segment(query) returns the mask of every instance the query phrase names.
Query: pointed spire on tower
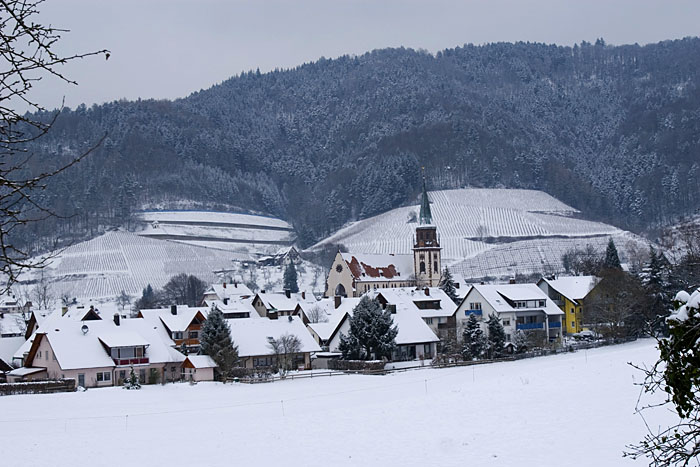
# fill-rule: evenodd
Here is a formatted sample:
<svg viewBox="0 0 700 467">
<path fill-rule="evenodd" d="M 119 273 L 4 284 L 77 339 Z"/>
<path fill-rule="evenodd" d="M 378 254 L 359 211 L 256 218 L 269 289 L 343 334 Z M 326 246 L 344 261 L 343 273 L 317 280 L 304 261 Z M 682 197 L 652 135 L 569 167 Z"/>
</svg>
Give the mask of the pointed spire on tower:
<svg viewBox="0 0 700 467">
<path fill-rule="evenodd" d="M 432 216 L 430 208 L 430 204 L 426 188 L 426 183 L 424 171 L 424 168 L 422 168 L 423 174 L 423 181 L 422 190 L 421 205 L 420 209 L 419 218 L 420 225 L 432 225 Z"/>
</svg>

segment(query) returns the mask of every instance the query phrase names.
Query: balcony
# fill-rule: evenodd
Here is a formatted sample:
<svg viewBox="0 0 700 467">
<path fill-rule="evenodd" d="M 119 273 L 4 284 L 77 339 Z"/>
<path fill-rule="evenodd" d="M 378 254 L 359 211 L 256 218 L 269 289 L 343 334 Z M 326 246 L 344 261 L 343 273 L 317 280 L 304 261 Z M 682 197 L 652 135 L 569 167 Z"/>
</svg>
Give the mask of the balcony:
<svg viewBox="0 0 700 467">
<path fill-rule="evenodd" d="M 549 328 L 561 328 L 561 322 L 550 322 L 549 324 Z"/>
<path fill-rule="evenodd" d="M 472 314 L 479 316 L 482 316 L 482 310 L 478 309 L 480 310 L 465 310 L 465 316 L 470 316 L 468 315 Z"/>
<path fill-rule="evenodd" d="M 539 322 L 541 323 L 527 323 L 517 324 L 516 327 L 519 330 L 526 330 L 543 329 L 544 327 L 544 323 Z"/>
<path fill-rule="evenodd" d="M 117 358 L 113 359 L 116 365 L 119 366 L 146 365 L 149 364 L 149 357 L 139 357 L 137 358 Z"/>
</svg>

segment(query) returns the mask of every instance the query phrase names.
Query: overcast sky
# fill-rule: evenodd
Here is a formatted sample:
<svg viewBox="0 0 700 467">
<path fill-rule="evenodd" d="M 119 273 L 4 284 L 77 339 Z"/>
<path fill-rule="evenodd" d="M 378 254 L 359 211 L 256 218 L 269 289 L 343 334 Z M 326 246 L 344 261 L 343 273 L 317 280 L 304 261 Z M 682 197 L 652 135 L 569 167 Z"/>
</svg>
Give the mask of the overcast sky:
<svg viewBox="0 0 700 467">
<path fill-rule="evenodd" d="M 401 46 L 426 49 L 432 52 L 469 43 L 480 44 L 501 41 L 533 41 L 569 45 L 602 37 L 610 44 L 646 43 L 697 35 L 700 22 L 700 0 L 486 0 L 482 1 L 346 0 L 299 1 L 263 0 L 242 1 L 186 0 L 48 0 L 41 6 L 43 22 L 72 30 L 61 39 L 60 48 L 66 54 L 106 48 L 112 52 L 110 59 L 92 58 L 65 67 L 65 72 L 80 85 L 69 87 L 52 80 L 44 80 L 32 96 L 48 109 L 60 106 L 62 96 L 72 109 L 83 102 L 89 105 L 122 98 L 178 98 L 208 87 L 242 71 L 258 68 L 262 71 L 292 67 L 322 57 L 331 58 L 346 54 L 361 54 L 372 49 Z"/>
</svg>

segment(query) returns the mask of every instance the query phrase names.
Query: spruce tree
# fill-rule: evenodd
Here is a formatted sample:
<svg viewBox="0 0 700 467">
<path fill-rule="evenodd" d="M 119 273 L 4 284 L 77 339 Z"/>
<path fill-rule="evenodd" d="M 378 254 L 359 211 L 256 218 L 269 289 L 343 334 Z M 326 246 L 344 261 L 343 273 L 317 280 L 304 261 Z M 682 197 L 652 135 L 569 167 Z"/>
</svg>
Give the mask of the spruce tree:
<svg viewBox="0 0 700 467">
<path fill-rule="evenodd" d="M 670 274 L 666 265 L 667 263 L 662 253 L 657 253 L 653 246 L 650 245 L 649 260 L 646 266 L 640 275 L 644 289 L 649 299 L 648 307 L 649 311 L 648 315 L 651 320 L 651 330 L 654 334 L 665 331 L 665 318 L 670 314 L 671 306 L 671 286 L 669 278 Z"/>
<path fill-rule="evenodd" d="M 295 293 L 299 292 L 296 269 L 293 261 L 290 260 L 285 270 L 283 279 L 284 283 L 284 289 L 289 291 Z"/>
<path fill-rule="evenodd" d="M 492 358 L 500 358 L 504 356 L 505 352 L 504 348 L 506 340 L 505 332 L 500 320 L 496 314 L 490 314 L 488 321 L 488 339 L 489 353 Z"/>
<path fill-rule="evenodd" d="M 465 360 L 474 360 L 483 357 L 486 345 L 486 338 L 474 313 L 470 314 L 470 315 L 463 333 L 463 338 L 462 355 Z"/>
<path fill-rule="evenodd" d="M 610 238 L 606 251 L 603 266 L 604 269 L 621 269 L 621 265 L 617 249 L 613 240 Z"/>
<path fill-rule="evenodd" d="M 439 283 L 439 288 L 443 290 L 448 297 L 455 303 L 458 303 L 459 299 L 456 290 L 452 274 L 446 266 Z"/>
<path fill-rule="evenodd" d="M 238 350 L 232 340 L 228 324 L 225 320 L 223 314 L 215 305 L 210 311 L 205 322 L 202 326 L 200 338 L 200 353 L 204 355 L 209 355 L 217 365 L 221 374 L 224 379 L 230 375 L 232 370 L 238 362 Z"/>
<path fill-rule="evenodd" d="M 399 331 L 393 324 L 393 319 L 389 310 L 382 310 L 379 300 L 371 299 L 365 295 L 354 309 L 352 315 L 349 319 L 350 329 L 347 336 L 341 333 L 341 341 L 339 347 L 344 359 L 372 359 L 391 358 L 392 353 L 396 347 L 395 338 Z"/>
</svg>

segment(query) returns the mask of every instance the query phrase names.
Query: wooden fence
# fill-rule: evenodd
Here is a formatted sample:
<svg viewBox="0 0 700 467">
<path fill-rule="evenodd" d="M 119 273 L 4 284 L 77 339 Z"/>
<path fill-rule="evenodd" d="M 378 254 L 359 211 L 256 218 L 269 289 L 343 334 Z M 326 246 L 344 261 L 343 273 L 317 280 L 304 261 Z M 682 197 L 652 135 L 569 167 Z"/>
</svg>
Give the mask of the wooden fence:
<svg viewBox="0 0 700 467">
<path fill-rule="evenodd" d="M 0 396 L 6 395 L 25 394 L 43 394 L 61 392 L 74 392 L 76 389 L 76 383 L 75 379 L 61 379 L 57 380 L 37 381 L 27 382 L 5 383 L 0 383 Z"/>
</svg>

